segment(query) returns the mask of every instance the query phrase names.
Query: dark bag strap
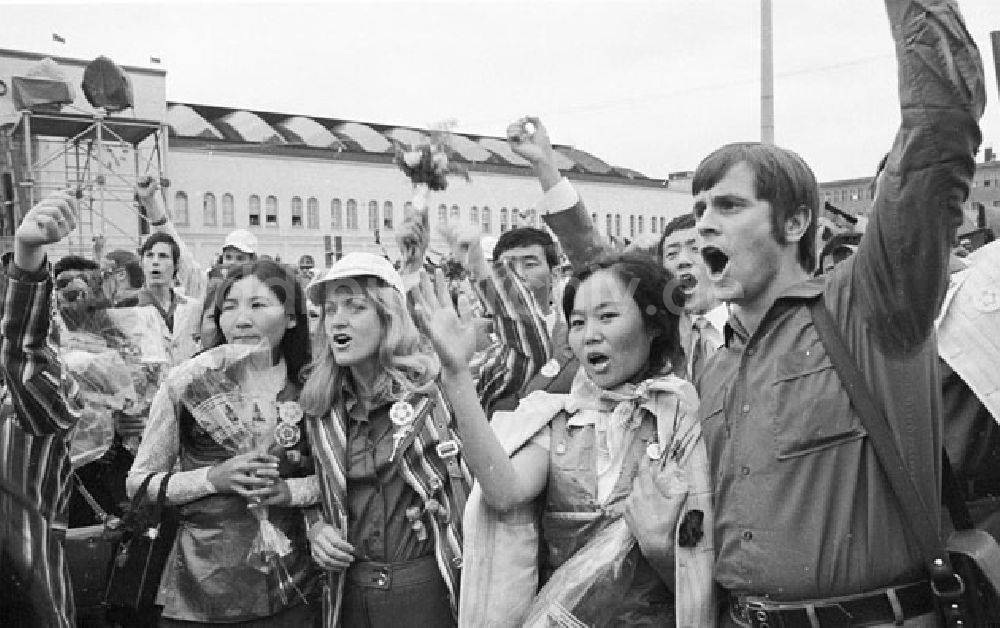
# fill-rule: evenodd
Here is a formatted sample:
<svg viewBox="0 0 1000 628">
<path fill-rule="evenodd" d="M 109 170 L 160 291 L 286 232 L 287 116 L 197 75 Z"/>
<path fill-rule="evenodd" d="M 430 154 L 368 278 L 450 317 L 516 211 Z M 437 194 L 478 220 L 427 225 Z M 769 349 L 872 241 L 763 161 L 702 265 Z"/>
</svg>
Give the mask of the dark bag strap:
<svg viewBox="0 0 1000 628">
<path fill-rule="evenodd" d="M 964 587 L 952 569 L 935 521 L 931 517 L 902 458 L 886 419 L 876 403 L 864 378 L 821 297 L 810 302 L 809 307 L 814 325 L 827 354 L 834 366 L 855 410 L 867 432 L 881 466 L 886 474 L 927 565 L 933 587 L 937 596 L 954 599 L 962 595 Z"/>
<path fill-rule="evenodd" d="M 160 520 L 165 503 L 167 486 L 170 478 L 173 474 L 172 472 L 167 472 L 160 485 L 157 497 L 154 503 L 148 496 L 148 487 L 153 477 L 160 472 L 154 472 L 148 474 L 144 479 L 139 488 L 133 497 L 129 509 L 129 517 L 133 516 L 147 503 L 151 502 L 155 505 L 151 514 L 155 522 Z"/>
<path fill-rule="evenodd" d="M 99 522 L 104 523 L 108 521 L 109 517 L 108 513 L 104 510 L 86 487 L 75 471 L 71 476 L 72 483 L 81 496 L 91 509 L 97 518 Z"/>
<path fill-rule="evenodd" d="M 968 530 L 974 528 L 974 522 L 962 491 L 946 450 L 942 447 L 942 502 L 948 510 L 951 517 L 953 526 L 957 530 Z"/>
</svg>

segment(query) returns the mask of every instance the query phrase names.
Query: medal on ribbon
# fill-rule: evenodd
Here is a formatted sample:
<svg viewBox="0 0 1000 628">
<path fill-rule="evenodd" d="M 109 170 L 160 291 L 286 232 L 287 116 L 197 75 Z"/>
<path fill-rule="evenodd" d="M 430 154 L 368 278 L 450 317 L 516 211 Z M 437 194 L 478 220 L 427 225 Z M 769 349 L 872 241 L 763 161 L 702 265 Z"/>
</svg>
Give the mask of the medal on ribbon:
<svg viewBox="0 0 1000 628">
<path fill-rule="evenodd" d="M 275 428 L 274 437 L 275 442 L 285 448 L 290 449 L 299 443 L 301 439 L 301 430 L 298 424 L 300 423 L 303 417 L 303 411 L 300 405 L 294 401 L 287 401 L 277 404 L 279 422 Z"/>
</svg>

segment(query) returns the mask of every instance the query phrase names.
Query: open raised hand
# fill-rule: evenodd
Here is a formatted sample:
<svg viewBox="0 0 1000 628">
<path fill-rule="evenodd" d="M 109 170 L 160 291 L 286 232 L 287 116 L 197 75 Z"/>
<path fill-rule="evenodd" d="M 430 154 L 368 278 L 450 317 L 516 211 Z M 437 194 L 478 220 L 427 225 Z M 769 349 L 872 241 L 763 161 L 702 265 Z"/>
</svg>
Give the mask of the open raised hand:
<svg viewBox="0 0 1000 628">
<path fill-rule="evenodd" d="M 436 269 L 433 283 L 426 272 L 422 272 L 420 284 L 411 291 L 414 302 L 414 312 L 417 325 L 432 344 L 441 361 L 443 369 L 456 373 L 467 370 L 476 345 L 476 331 L 473 319 L 471 304 L 465 295 L 459 294 L 457 310 L 453 304 L 447 281 L 441 269 Z"/>
</svg>

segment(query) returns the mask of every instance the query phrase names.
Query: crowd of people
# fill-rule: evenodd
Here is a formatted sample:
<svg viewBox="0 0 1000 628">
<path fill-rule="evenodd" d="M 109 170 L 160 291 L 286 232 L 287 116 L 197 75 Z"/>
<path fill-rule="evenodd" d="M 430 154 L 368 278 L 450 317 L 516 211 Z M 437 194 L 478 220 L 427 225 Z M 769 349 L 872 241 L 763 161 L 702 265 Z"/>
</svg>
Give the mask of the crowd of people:
<svg viewBox="0 0 1000 628">
<path fill-rule="evenodd" d="M 514 227 L 493 240 L 459 229 L 449 229 L 450 259 L 430 261 L 427 210 L 418 206 L 397 230 L 401 259 L 351 251 L 314 277 L 262 255 L 252 234 L 241 229 L 228 235 L 212 269 L 200 267 L 156 199 L 156 181 L 141 181 L 135 192 L 153 231 L 137 250 L 64 257 L 50 266 L 46 248 L 74 231 L 79 202 L 72 191 L 52 194 L 25 214 L 0 273 L 0 371 L 4 377 L 0 425 L 0 617 L 4 625 L 71 627 L 83 621 L 64 551 L 65 530 L 122 516 L 131 497 L 164 495 L 180 522 L 150 610 L 136 620 L 149 626 L 346 627 L 439 626 L 952 626 L 962 618 L 942 608 L 949 575 L 929 570 L 929 561 L 815 317 L 825 310 L 860 371 L 929 517 L 944 530 L 954 525 L 939 504 L 949 464 L 977 525 L 1000 538 L 1000 433 L 995 378 L 982 356 L 959 348 L 977 343 L 962 290 L 996 281 L 997 244 L 958 258 L 954 253 L 979 146 L 985 95 L 982 62 L 953 1 L 885 0 L 898 60 L 901 126 L 879 169 L 870 220 L 864 233 L 818 236 L 819 192 L 812 170 L 796 153 L 770 144 L 734 142 L 707 155 L 694 174 L 690 213 L 669 221 L 655 250 L 626 248 L 599 235 L 579 193 L 559 170 L 547 129 L 537 117 L 519 118 L 505 131 L 512 150 L 528 162 L 543 191 L 538 207 L 546 228 Z M 133 322 L 131 350 L 156 352 L 161 368 L 136 367 L 145 386 L 125 403 L 81 374 L 109 349 L 106 320 Z M 110 426 L 93 455 L 81 455 L 80 433 L 97 434 Z"/>
</svg>

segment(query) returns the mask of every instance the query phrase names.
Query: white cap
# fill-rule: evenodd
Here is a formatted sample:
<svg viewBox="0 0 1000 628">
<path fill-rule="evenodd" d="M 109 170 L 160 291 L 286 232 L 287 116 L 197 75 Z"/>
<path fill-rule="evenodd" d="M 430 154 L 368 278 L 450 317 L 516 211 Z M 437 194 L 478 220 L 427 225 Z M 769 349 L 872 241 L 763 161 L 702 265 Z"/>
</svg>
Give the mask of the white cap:
<svg viewBox="0 0 1000 628">
<path fill-rule="evenodd" d="M 230 247 L 235 248 L 245 253 L 255 255 L 257 254 L 257 246 L 258 242 L 256 236 L 244 229 L 239 229 L 233 231 L 228 234 L 223 245 L 223 249 Z"/>
<path fill-rule="evenodd" d="M 323 284 L 341 279 L 360 277 L 375 277 L 380 278 L 403 295 L 406 291 L 401 277 L 390 262 L 383 257 L 363 252 L 353 252 L 347 254 L 312 280 L 307 287 L 307 294 L 310 300 L 318 304 L 323 297 Z"/>
</svg>

